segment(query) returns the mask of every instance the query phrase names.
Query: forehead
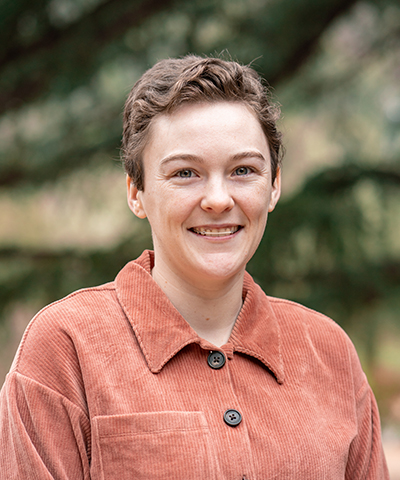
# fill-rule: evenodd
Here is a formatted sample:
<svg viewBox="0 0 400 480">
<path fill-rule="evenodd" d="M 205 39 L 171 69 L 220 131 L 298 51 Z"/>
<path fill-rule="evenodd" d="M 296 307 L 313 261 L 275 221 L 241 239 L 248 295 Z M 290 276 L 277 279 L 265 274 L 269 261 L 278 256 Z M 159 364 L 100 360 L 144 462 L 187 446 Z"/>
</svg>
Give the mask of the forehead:
<svg viewBox="0 0 400 480">
<path fill-rule="evenodd" d="M 196 116 L 204 116 L 211 112 L 213 114 L 223 110 L 232 112 L 241 110 L 243 115 L 251 116 L 261 125 L 252 107 L 245 102 L 240 100 L 235 101 L 233 100 L 217 100 L 209 99 L 211 100 L 197 101 L 188 101 L 182 103 L 171 111 L 162 113 L 154 117 L 151 123 L 153 125 L 161 121 L 160 119 L 166 119 L 170 118 L 175 119 L 186 117 L 189 117 L 194 114 Z"/>
<path fill-rule="evenodd" d="M 159 157 L 180 150 L 197 155 L 206 155 L 213 154 L 216 149 L 220 153 L 233 153 L 237 150 L 253 148 L 261 150 L 269 150 L 268 142 L 260 123 L 252 109 L 242 102 L 204 102 L 202 103 L 188 103 L 182 105 L 171 113 L 158 115 L 152 122 L 147 143 L 143 153 L 143 158 L 146 164 L 155 155 Z"/>
</svg>

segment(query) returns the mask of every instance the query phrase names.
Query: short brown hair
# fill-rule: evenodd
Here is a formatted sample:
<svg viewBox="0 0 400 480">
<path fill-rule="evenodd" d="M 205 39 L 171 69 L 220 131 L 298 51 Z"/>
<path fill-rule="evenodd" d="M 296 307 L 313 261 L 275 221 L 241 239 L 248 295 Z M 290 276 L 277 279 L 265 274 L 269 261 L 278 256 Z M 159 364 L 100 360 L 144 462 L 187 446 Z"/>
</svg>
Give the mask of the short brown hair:
<svg viewBox="0 0 400 480">
<path fill-rule="evenodd" d="M 144 190 L 144 171 L 142 161 L 142 154 L 148 140 L 150 124 L 157 115 L 171 113 L 183 103 L 226 101 L 242 102 L 250 107 L 258 119 L 269 143 L 271 158 L 272 182 L 274 182 L 282 155 L 282 135 L 275 126 L 280 114 L 279 107 L 270 103 L 270 92 L 256 72 L 248 66 L 243 66 L 236 62 L 223 60 L 219 58 L 202 57 L 189 55 L 182 58 L 161 60 L 150 69 L 144 73 L 131 90 L 125 105 L 122 147 L 122 159 L 127 173 L 138 190 Z"/>
</svg>

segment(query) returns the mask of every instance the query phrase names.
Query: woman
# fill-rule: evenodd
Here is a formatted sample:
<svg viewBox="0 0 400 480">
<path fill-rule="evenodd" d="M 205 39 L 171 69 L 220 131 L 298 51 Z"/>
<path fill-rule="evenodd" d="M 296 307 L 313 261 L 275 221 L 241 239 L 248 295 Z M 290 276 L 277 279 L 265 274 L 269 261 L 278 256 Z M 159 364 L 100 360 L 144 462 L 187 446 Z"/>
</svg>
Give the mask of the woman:
<svg viewBox="0 0 400 480">
<path fill-rule="evenodd" d="M 161 61 L 146 73 L 133 88 L 125 106 L 123 154 L 127 175 L 128 205 L 135 215 L 150 221 L 154 248 L 123 268 L 113 283 L 79 291 L 41 311 L 28 327 L 1 395 L 1 478 L 76 479 L 317 479 L 388 479 L 381 443 L 377 406 L 350 340 L 333 321 L 298 304 L 266 296 L 244 270 L 263 236 L 267 218 L 279 199 L 281 138 L 275 124 L 278 115 L 268 101 L 268 93 L 252 69 L 218 59 L 191 57 Z"/>
</svg>

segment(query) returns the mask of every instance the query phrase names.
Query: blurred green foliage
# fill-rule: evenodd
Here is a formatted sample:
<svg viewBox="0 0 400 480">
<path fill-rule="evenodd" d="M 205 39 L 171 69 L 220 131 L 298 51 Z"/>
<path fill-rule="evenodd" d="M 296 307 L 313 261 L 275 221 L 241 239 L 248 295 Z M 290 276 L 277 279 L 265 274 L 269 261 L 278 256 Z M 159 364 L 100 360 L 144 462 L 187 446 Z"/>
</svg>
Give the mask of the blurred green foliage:
<svg viewBox="0 0 400 480">
<path fill-rule="evenodd" d="M 93 196 L 95 205 L 111 203 L 105 186 L 90 174 L 100 171 L 113 182 L 121 134 L 121 111 L 127 92 L 143 71 L 160 58 L 188 53 L 229 55 L 243 63 L 251 63 L 270 83 L 283 106 L 283 128 L 288 139 L 287 175 L 293 183 L 270 218 L 268 232 L 248 268 L 269 294 L 293 299 L 331 315 L 348 330 L 358 330 L 371 360 L 380 326 L 386 322 L 399 323 L 400 273 L 400 173 L 400 8 L 395 0 L 319 0 L 141 0 L 1 0 L 0 13 L 0 207 L 22 202 L 29 218 L 29 205 L 41 193 L 63 188 L 73 176 L 91 177 L 75 196 Z M 15 217 L 13 226 L 4 221 L 0 234 L 0 315 L 3 321 L 13 304 L 35 300 L 43 305 L 81 287 L 109 281 L 127 261 L 138 256 L 143 249 L 152 245 L 147 226 L 120 227 L 104 244 L 87 242 L 71 241 L 51 241 L 26 217 Z"/>
</svg>

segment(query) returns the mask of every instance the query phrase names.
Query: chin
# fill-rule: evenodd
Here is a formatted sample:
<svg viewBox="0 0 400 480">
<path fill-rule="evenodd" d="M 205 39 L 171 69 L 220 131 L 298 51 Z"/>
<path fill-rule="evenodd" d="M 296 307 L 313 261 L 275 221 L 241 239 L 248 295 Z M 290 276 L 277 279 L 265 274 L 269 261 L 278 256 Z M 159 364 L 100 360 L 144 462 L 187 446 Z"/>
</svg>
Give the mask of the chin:
<svg viewBox="0 0 400 480">
<path fill-rule="evenodd" d="M 236 275 L 241 274 L 245 270 L 246 264 L 245 262 L 240 262 L 232 261 L 232 255 L 229 259 L 216 258 L 218 255 L 214 255 L 209 258 L 205 259 L 201 266 L 199 265 L 197 269 L 193 267 L 193 271 L 197 271 L 199 276 L 207 276 L 211 279 L 216 280 L 223 280 L 231 278 Z"/>
</svg>

